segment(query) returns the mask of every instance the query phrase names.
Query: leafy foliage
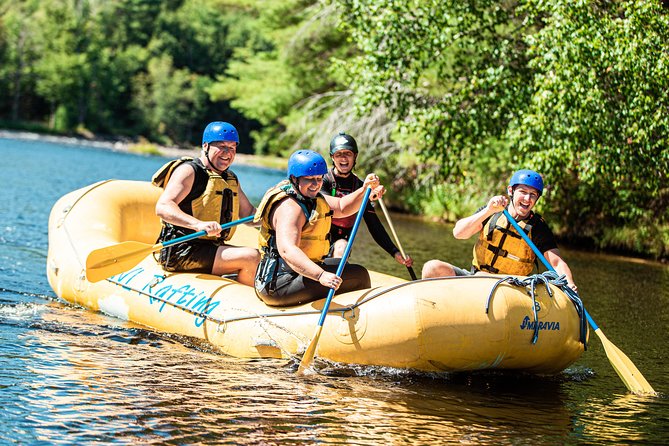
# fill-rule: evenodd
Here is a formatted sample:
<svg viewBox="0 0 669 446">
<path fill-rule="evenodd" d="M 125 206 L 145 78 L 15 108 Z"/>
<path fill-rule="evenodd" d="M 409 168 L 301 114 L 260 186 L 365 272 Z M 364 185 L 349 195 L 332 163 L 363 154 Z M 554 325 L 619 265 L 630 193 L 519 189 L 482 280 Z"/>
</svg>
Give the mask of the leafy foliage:
<svg viewBox="0 0 669 446">
<path fill-rule="evenodd" d="M 491 177 L 499 185 L 517 168 L 530 167 L 541 171 L 554 188 L 543 206 L 567 236 L 603 238 L 608 226 L 636 225 L 659 228 L 669 223 L 668 189 L 669 153 L 666 142 L 668 131 L 669 54 L 666 50 L 669 26 L 667 12 L 658 1 L 498 1 L 474 0 L 455 2 L 448 1 L 338 0 L 344 12 L 344 21 L 361 54 L 349 67 L 349 82 L 356 94 L 356 104 L 362 114 L 381 103 L 402 132 L 413 136 L 413 143 L 426 167 L 434 163 L 434 182 L 470 183 L 476 192 L 487 192 Z M 646 248 L 667 255 L 659 230 L 646 244 Z M 459 207 L 454 199 L 447 210 Z"/>
<path fill-rule="evenodd" d="M 509 133 L 511 142 L 537 166 L 551 173 L 551 180 L 556 182 L 560 205 L 573 212 L 563 223 L 576 222 L 593 234 L 597 230 L 592 225 L 616 225 L 638 221 L 642 224 L 654 221 L 658 216 L 650 204 L 668 192 L 669 152 L 666 139 L 669 129 L 669 116 L 662 112 L 669 109 L 669 56 L 665 48 L 669 34 L 669 18 L 658 2 L 615 2 L 610 4 L 591 2 L 572 4 L 556 2 L 549 11 L 540 1 L 528 5 L 529 18 L 536 21 L 551 14 L 540 31 L 527 39 L 530 44 L 531 68 L 534 74 L 534 89 L 531 101 Z M 667 204 L 659 208 L 661 220 L 667 222 Z"/>
<path fill-rule="evenodd" d="M 302 138 L 303 134 L 318 126 L 319 122 L 328 115 L 333 107 L 327 105 L 319 110 L 305 106 L 310 98 L 331 90 L 336 85 L 328 72 L 330 57 L 339 52 L 344 40 L 337 28 L 333 8 L 323 8 L 317 0 L 269 1 L 257 2 L 254 11 L 257 16 L 249 25 L 255 30 L 256 40 L 248 40 L 248 45 L 237 49 L 225 75 L 219 77 L 210 90 L 212 98 L 230 100 L 233 107 L 244 112 L 245 116 L 258 120 L 264 127 L 255 134 L 257 153 L 287 153 L 301 143 L 313 144 L 314 140 Z"/>
<path fill-rule="evenodd" d="M 550 187 L 538 206 L 565 238 L 594 240 L 596 244 L 669 257 L 669 148 L 669 53 L 666 49 L 669 33 L 668 3 L 655 0 L 237 0 L 0 0 L 0 101 L 0 119 L 26 128 L 46 122 L 53 131 L 131 135 L 162 143 L 197 144 L 203 124 L 216 118 L 233 122 L 240 131 L 242 150 L 251 148 L 251 137 L 257 154 L 285 154 L 305 146 L 326 153 L 329 138 L 339 130 L 354 134 L 361 149 L 357 167 L 359 173 L 373 169 L 387 181 L 395 202 L 409 211 L 453 220 L 473 211 L 493 194 L 501 192 L 512 171 L 523 167 L 541 171 Z"/>
<path fill-rule="evenodd" d="M 22 2 L 3 2 L 1 8 L 0 35 L 5 45 L 0 44 L 0 83 L 10 94 L 0 99 L 0 118 L 7 109 L 12 120 L 48 119 L 52 128 L 57 125 L 63 131 L 87 131 L 148 137 L 160 142 L 187 145 L 197 141 L 204 122 L 224 117 L 232 122 L 241 121 L 240 131 L 247 131 L 254 125 L 224 104 L 212 102 L 206 92 L 213 78 L 226 69 L 229 58 L 236 47 L 244 45 L 251 35 L 226 4 L 213 0 L 77 0 L 45 0 Z"/>
</svg>

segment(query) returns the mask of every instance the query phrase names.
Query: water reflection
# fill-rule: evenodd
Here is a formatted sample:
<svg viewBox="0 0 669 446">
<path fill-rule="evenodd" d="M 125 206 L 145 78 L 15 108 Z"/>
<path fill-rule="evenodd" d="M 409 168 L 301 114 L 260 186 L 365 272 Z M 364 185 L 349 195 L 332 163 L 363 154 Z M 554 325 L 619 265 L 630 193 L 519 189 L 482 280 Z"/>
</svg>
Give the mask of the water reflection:
<svg viewBox="0 0 669 446">
<path fill-rule="evenodd" d="M 566 438 L 572 429 L 573 414 L 568 411 L 562 388 L 563 377 L 547 378 L 501 374 L 417 374 L 389 369 L 359 368 L 353 376 L 337 376 L 337 365 L 330 364 L 331 373 L 296 379 L 294 363 L 278 360 L 243 361 L 219 355 L 211 346 L 189 339 L 166 336 L 100 316 L 52 303 L 41 321 L 31 316 L 24 321 L 33 328 L 22 339 L 25 368 L 23 390 L 16 395 L 25 415 L 20 423 L 25 432 L 31 432 L 35 439 L 58 445 L 92 441 L 153 443 L 168 440 L 175 443 L 215 442 L 227 438 L 238 444 L 297 442 L 348 442 L 358 444 L 414 442 L 419 444 L 450 441 L 483 443 L 526 439 Z"/>
<path fill-rule="evenodd" d="M 588 421 L 583 427 L 585 434 L 590 437 L 595 438 L 615 444 L 629 444 L 633 443 L 648 444 L 653 444 L 660 438 L 668 438 L 669 430 L 666 417 L 664 417 L 665 422 L 659 425 L 655 422 L 653 413 L 660 409 L 666 411 L 669 406 L 666 397 L 648 397 L 626 394 L 611 400 L 608 396 L 592 399 L 586 404 L 581 416 Z M 652 431 L 646 428 L 652 426 Z"/>
<path fill-rule="evenodd" d="M 23 415 L 20 425 L 37 440 L 55 444 L 97 441 L 106 442 L 160 442 L 168 439 L 176 443 L 214 442 L 224 438 L 234 438 L 237 444 L 296 442 L 352 442 L 357 444 L 402 443 L 408 441 L 423 443 L 448 440 L 471 442 L 511 439 L 519 436 L 548 435 L 544 426 L 548 424 L 556 439 L 569 433 L 571 416 L 566 410 L 561 391 L 561 379 L 544 379 L 506 375 L 420 375 L 388 369 L 361 369 L 357 377 L 318 375 L 299 380 L 294 374 L 294 364 L 276 360 L 241 361 L 219 355 L 210 347 L 189 339 L 167 337 L 101 316 L 51 303 L 41 322 L 32 316 L 25 321 L 33 329 L 22 338 L 26 380 L 17 396 Z"/>
<path fill-rule="evenodd" d="M 5 396 L 5 410 L 18 428 L 0 435 L 0 439 L 18 438 L 27 442 L 38 441 L 60 444 L 99 442 L 106 443 L 214 443 L 228 440 L 237 444 L 322 443 L 376 444 L 380 442 L 429 444 L 455 442 L 469 444 L 526 443 L 539 444 L 622 441 L 653 442 L 667 433 L 657 432 L 658 414 L 667 413 L 666 403 L 630 396 L 606 400 L 591 395 L 613 395 L 603 390 L 591 371 L 578 366 L 561 375 L 549 378 L 501 373 L 445 374 L 420 374 L 397 370 L 321 363 L 321 374 L 302 379 L 295 377 L 296 362 L 276 360 L 242 361 L 220 355 L 214 347 L 192 339 L 160 334 L 98 314 L 52 302 L 45 305 L 29 304 L 3 308 L 3 321 L 23 331 L 12 355 L 22 358 L 21 380 Z M 646 422 L 656 430 L 649 433 L 640 428 Z"/>
</svg>

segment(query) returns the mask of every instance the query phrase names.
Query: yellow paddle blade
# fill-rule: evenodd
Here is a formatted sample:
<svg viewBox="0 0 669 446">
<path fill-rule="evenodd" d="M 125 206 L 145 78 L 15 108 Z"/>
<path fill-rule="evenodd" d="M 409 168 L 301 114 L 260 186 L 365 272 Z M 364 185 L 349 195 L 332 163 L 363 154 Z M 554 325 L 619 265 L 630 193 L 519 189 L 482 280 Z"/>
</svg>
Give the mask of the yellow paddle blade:
<svg viewBox="0 0 669 446">
<path fill-rule="evenodd" d="M 322 325 L 317 325 L 314 335 L 311 342 L 307 348 L 303 356 L 297 371 L 297 373 L 303 375 L 310 367 L 313 361 L 316 349 L 321 333 L 322 329 Z"/>
<path fill-rule="evenodd" d="M 92 251 L 88 256 L 86 262 L 86 276 L 88 281 L 93 283 L 131 269 L 144 259 L 147 255 L 162 248 L 162 244 L 158 244 L 152 245 L 134 241 L 127 241 L 118 244 Z"/>
<path fill-rule="evenodd" d="M 633 393 L 643 395 L 658 395 L 645 378 L 629 358 L 611 342 L 606 337 L 599 327 L 595 332 L 600 339 L 610 362 L 616 372 L 628 389 Z"/>
</svg>

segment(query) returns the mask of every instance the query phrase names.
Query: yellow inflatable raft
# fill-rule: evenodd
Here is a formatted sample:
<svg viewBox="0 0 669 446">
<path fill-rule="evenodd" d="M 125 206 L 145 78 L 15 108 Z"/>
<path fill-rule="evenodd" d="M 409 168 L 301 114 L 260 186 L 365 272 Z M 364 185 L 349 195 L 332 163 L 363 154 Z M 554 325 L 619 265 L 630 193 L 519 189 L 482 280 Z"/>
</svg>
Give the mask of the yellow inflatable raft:
<svg viewBox="0 0 669 446">
<path fill-rule="evenodd" d="M 485 369 L 512 369 L 541 374 L 558 373 L 578 359 L 584 350 L 585 328 L 579 307 L 554 284 L 527 286 L 504 276 L 478 276 L 421 280 L 413 282 L 371 271 L 372 288 L 334 296 L 318 345 L 316 356 L 342 363 L 384 366 L 430 371 L 461 371 Z M 271 308 L 259 300 L 252 288 L 228 279 L 205 274 L 165 273 L 150 254 L 132 269 L 95 283 L 86 279 L 86 258 L 91 251 L 125 241 L 154 244 L 161 226 L 153 208 L 161 190 L 147 182 L 109 180 L 69 193 L 55 204 L 50 215 L 47 272 L 49 283 L 59 297 L 74 304 L 163 331 L 205 339 L 230 355 L 243 358 L 269 357 L 286 358 L 303 353 L 310 342 L 325 299 L 293 308 Z M 257 246 L 257 230 L 241 225 L 230 244 Z"/>
</svg>

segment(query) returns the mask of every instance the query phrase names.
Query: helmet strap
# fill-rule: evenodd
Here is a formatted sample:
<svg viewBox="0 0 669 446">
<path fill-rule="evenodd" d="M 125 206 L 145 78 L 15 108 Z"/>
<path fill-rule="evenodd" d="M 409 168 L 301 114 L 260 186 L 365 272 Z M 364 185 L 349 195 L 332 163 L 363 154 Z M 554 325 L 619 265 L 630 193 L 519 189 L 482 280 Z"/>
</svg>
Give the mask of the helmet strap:
<svg viewBox="0 0 669 446">
<path fill-rule="evenodd" d="M 301 193 L 299 189 L 299 177 L 294 177 L 296 176 L 291 175 L 289 179 L 290 182 L 296 195 L 297 195 L 299 199 L 303 200 L 307 199 Z"/>
<path fill-rule="evenodd" d="M 509 199 L 510 205 L 513 209 L 513 213 L 511 214 L 515 214 L 514 217 L 515 217 L 521 214 L 516 210 L 513 198 L 517 185 L 511 188 L 511 192 L 509 195 Z M 533 211 L 531 210 L 528 216 L 531 216 Z"/>
<path fill-rule="evenodd" d="M 213 163 L 209 157 L 209 143 L 204 143 L 207 144 L 207 148 L 204 151 L 205 156 L 208 162 L 208 168 L 220 175 L 224 173 L 226 171 L 219 171 L 219 170 L 215 168 Z"/>
</svg>

